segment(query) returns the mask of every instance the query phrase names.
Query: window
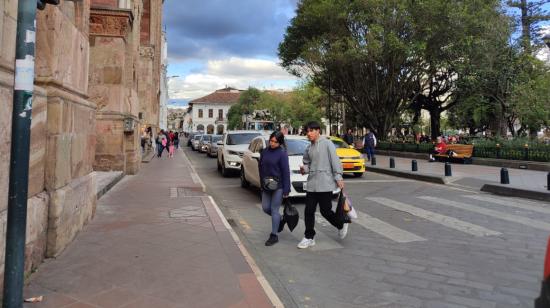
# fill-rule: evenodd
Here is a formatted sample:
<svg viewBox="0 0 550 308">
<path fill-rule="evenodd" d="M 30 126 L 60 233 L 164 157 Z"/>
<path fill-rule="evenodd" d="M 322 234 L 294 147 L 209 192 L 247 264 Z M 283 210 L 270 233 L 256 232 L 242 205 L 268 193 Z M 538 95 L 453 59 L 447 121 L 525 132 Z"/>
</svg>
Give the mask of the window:
<svg viewBox="0 0 550 308">
<path fill-rule="evenodd" d="M 199 118 L 203 118 L 203 110 L 202 109 L 198 109 L 198 116 Z"/>
<path fill-rule="evenodd" d="M 213 118 L 213 109 L 209 109 L 208 112 L 208 116 L 209 118 Z"/>
<path fill-rule="evenodd" d="M 218 112 L 218 118 L 219 120 L 223 120 L 223 109 L 219 109 Z"/>
</svg>

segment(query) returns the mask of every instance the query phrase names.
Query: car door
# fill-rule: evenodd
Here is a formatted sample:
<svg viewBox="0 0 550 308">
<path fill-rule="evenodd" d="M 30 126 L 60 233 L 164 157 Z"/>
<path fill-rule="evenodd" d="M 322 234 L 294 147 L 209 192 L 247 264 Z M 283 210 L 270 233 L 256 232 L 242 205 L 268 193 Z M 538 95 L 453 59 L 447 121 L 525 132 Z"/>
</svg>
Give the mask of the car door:
<svg viewBox="0 0 550 308">
<path fill-rule="evenodd" d="M 258 187 L 258 183 L 254 179 L 253 175 L 257 169 L 257 161 L 252 157 L 256 147 L 257 147 L 258 142 L 258 138 L 252 140 L 247 150 L 244 151 L 242 162 L 245 174 L 245 179 L 246 177 L 247 181 L 253 185 Z"/>
<path fill-rule="evenodd" d="M 265 138 L 261 137 L 256 139 L 256 143 L 251 154 L 251 166 L 249 170 L 250 176 L 249 178 L 251 182 L 255 183 L 254 185 L 258 187 L 260 187 L 261 179 L 260 180 L 259 169 L 259 163 L 260 155 L 262 151 L 264 148 L 264 139 Z"/>
</svg>

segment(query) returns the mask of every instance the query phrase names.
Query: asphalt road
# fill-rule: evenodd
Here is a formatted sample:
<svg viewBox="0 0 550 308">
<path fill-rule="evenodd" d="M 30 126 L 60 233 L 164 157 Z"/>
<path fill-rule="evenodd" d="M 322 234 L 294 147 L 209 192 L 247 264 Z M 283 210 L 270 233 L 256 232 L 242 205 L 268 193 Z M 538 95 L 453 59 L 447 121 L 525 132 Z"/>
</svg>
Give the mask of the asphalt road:
<svg viewBox="0 0 550 308">
<path fill-rule="evenodd" d="M 337 230 L 319 216 L 316 225 L 316 246 L 306 250 L 297 249 L 296 245 L 303 236 L 303 220 L 291 234 L 286 228 L 279 236 L 279 243 L 271 247 L 263 246 L 270 232 L 270 218 L 261 211 L 258 190 L 241 188 L 239 177 L 224 178 L 217 172 L 216 160 L 183 147 L 207 188 L 207 192 L 213 196 L 270 283 L 287 307 L 532 307 L 540 289 L 546 240 L 550 232 L 550 204 L 513 198 L 505 198 L 457 187 L 432 184 L 371 173 L 367 173 L 361 178 L 345 177 L 346 189 L 360 217 L 351 224 L 348 238 L 338 240 Z M 292 200 L 303 218 L 304 200 Z"/>
</svg>

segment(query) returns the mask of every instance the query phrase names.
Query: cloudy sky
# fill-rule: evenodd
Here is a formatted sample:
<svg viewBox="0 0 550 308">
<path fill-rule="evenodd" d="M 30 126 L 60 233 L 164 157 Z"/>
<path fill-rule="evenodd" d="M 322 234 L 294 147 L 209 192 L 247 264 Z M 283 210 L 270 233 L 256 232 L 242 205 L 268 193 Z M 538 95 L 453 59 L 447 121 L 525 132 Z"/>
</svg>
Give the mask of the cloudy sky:
<svg viewBox="0 0 550 308">
<path fill-rule="evenodd" d="M 289 89 L 296 85 L 297 80 L 278 65 L 277 48 L 291 19 L 295 14 L 296 0 L 167 0 L 164 4 L 164 23 L 167 34 L 168 46 L 168 76 L 180 76 L 169 79 L 170 98 L 191 99 L 198 98 L 226 85 L 242 89 L 252 86 L 262 89 Z"/>
</svg>

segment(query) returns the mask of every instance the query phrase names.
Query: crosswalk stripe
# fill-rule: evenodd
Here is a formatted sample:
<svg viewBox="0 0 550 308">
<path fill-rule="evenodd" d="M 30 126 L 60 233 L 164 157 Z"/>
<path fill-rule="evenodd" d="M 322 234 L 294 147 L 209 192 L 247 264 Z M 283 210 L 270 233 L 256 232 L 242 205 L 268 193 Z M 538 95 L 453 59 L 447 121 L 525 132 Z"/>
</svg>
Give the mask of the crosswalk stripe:
<svg viewBox="0 0 550 308">
<path fill-rule="evenodd" d="M 340 243 L 339 243 L 319 230 L 317 225 L 315 239 L 316 245 L 308 249 L 315 251 L 319 251 L 344 248 Z M 305 229 L 305 223 L 303 219 L 303 213 L 300 213 L 300 218 L 298 224 L 295 228 L 290 234 L 297 240 L 296 244 L 304 237 Z M 269 226 L 271 226 L 270 219 L 271 218 L 266 215 L 265 219 L 269 221 Z M 256 204 L 256 208 L 257 206 L 263 212 L 261 204 Z M 285 226 L 285 232 L 289 232 L 288 228 L 289 227 Z M 324 223 L 330 225 L 323 217 Z M 334 228 L 335 235 L 338 230 Z M 317 220 L 318 223 L 322 221 Z"/>
<path fill-rule="evenodd" d="M 510 199 L 505 200 L 481 195 L 463 195 L 465 197 L 477 200 L 482 201 L 508 206 L 541 213 L 550 214 L 550 208 L 548 208 L 530 203 L 528 203 L 522 200 L 515 200 L 513 201 Z"/>
<path fill-rule="evenodd" d="M 390 224 L 379 219 L 373 217 L 363 212 L 359 211 L 355 208 L 359 218 L 353 220 L 353 224 L 358 224 L 369 230 L 374 232 L 389 239 L 399 243 L 405 243 L 417 241 L 425 241 L 426 239 L 417 235 L 407 231 L 394 226 Z"/>
<path fill-rule="evenodd" d="M 442 225 L 446 227 L 461 231 L 476 236 L 483 236 L 500 235 L 501 233 L 470 223 L 451 217 L 443 215 L 393 200 L 381 197 L 367 197 L 366 199 L 370 200 L 391 208 L 409 213 L 422 218 Z"/>
<path fill-rule="evenodd" d="M 550 231 L 550 223 L 548 223 L 528 218 L 516 215 L 506 213 L 477 206 L 454 201 L 440 198 L 436 197 L 426 196 L 422 196 L 421 199 L 444 205 L 450 206 L 474 212 L 504 220 L 512 222 L 521 224 L 546 231 Z"/>
</svg>

